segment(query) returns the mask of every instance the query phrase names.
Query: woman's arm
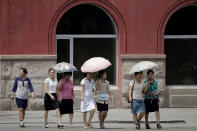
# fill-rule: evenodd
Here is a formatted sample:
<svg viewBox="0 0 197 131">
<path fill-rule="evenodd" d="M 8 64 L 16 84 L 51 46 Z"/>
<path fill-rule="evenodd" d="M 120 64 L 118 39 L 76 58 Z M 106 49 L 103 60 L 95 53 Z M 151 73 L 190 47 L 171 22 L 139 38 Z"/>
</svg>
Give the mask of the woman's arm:
<svg viewBox="0 0 197 131">
<path fill-rule="evenodd" d="M 14 99 L 15 92 L 11 92 L 11 97 L 10 95 L 11 100 L 15 100 Z"/>
<path fill-rule="evenodd" d="M 55 100 L 55 97 L 49 92 L 48 87 L 48 83 L 45 83 L 45 89 L 46 93 L 50 96 L 52 100 Z"/>
<path fill-rule="evenodd" d="M 11 96 L 11 100 L 14 100 L 14 96 L 17 89 L 17 79 L 16 79 L 13 86 L 11 94 L 10 98 Z"/>
<path fill-rule="evenodd" d="M 108 94 L 111 101 L 112 101 L 112 92 L 111 91 L 109 81 L 108 84 Z"/>
<path fill-rule="evenodd" d="M 133 90 L 133 86 L 129 86 L 129 102 L 132 102 L 132 95 L 131 95 Z"/>
<path fill-rule="evenodd" d="M 35 99 L 35 96 L 33 87 L 30 79 L 28 79 L 28 86 L 32 96 L 32 99 Z"/>
<path fill-rule="evenodd" d="M 145 85 L 144 89 L 143 87 L 143 93 L 146 94 L 147 93 L 148 85 Z"/>
<path fill-rule="evenodd" d="M 81 96 L 81 101 L 85 100 L 84 99 L 84 93 L 85 87 L 86 86 L 82 85 Z"/>
<path fill-rule="evenodd" d="M 60 92 L 65 82 L 65 79 L 64 79 L 60 80 L 60 81 L 57 88 L 58 92 L 59 90 Z"/>
<path fill-rule="evenodd" d="M 98 86 L 98 81 L 96 81 L 95 88 L 95 89 L 97 92 L 99 87 Z"/>
<path fill-rule="evenodd" d="M 94 94 L 97 95 L 97 92 L 99 88 L 98 82 L 97 80 L 95 86 L 95 90 Z"/>
<path fill-rule="evenodd" d="M 60 89 L 59 91 L 58 87 L 57 85 L 56 92 L 57 96 L 59 99 L 60 101 L 60 96 L 59 98 L 60 94 L 59 96 L 60 92 Z"/>
</svg>

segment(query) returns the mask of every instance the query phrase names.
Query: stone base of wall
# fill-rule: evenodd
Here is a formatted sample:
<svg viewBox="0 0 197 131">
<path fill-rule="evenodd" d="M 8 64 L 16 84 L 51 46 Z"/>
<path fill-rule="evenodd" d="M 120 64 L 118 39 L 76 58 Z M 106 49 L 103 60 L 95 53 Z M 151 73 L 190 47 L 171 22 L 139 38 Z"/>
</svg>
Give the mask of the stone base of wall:
<svg viewBox="0 0 197 131">
<path fill-rule="evenodd" d="M 19 71 L 20 67 L 24 67 L 28 69 L 28 77 L 30 77 L 34 88 L 36 97 L 38 99 L 33 100 L 29 99 L 28 109 L 42 109 L 44 93 L 44 86 L 43 82 L 46 77 L 48 77 L 48 69 L 54 65 L 56 64 L 56 56 L 54 55 L 1 55 L 0 58 L 0 85 L 0 110 L 16 110 L 16 108 L 15 101 L 11 101 L 9 97 L 10 97 L 10 93 L 12 89 L 14 82 L 14 81 L 19 75 Z"/>
<path fill-rule="evenodd" d="M 128 86 L 131 79 L 134 79 L 134 75 L 128 74 L 129 70 L 137 63 L 140 61 L 151 61 L 155 62 L 160 66 L 156 68 L 155 69 L 155 76 L 158 81 L 159 81 L 158 86 L 159 84 L 159 88 L 165 88 L 165 60 L 166 56 L 165 55 L 149 54 L 151 55 L 144 54 L 146 55 L 124 55 L 120 56 L 122 57 L 122 97 L 123 95 L 122 100 L 123 108 L 130 108 L 130 103 L 129 105 L 127 101 L 128 91 Z M 163 107 L 168 107 L 168 92 L 166 91 L 160 95 L 160 106 Z M 146 78 L 146 74 L 144 72 L 144 79 Z"/>
<path fill-rule="evenodd" d="M 15 101 L 11 101 L 9 97 L 10 97 L 10 93 L 14 83 L 15 78 L 19 76 L 19 67 L 26 67 L 28 70 L 28 77 L 30 77 L 36 94 L 36 99 L 29 99 L 28 106 L 28 110 L 44 110 L 44 94 L 45 94 L 43 81 L 48 75 L 48 69 L 56 64 L 57 59 L 55 55 L 31 55 L 23 56 L 19 55 L 9 56 L 10 55 L 2 56 L 0 54 L 0 110 L 17 110 Z M 120 99 L 120 91 L 118 87 L 112 87 L 113 96 L 113 100 L 109 103 L 110 108 L 120 108 L 120 103 L 122 103 L 122 108 L 130 108 L 130 103 L 129 105 L 127 101 L 128 91 L 128 85 L 131 79 L 134 79 L 134 75 L 127 74 L 129 71 L 137 62 L 146 60 L 155 62 L 160 65 L 155 70 L 156 79 L 159 81 L 159 88 L 165 88 L 165 61 L 166 55 L 121 55 L 122 63 L 122 85 L 121 90 L 122 94 L 122 99 Z M 167 90 L 161 93 L 160 98 L 161 102 L 160 103 L 160 107 L 197 107 L 196 101 L 197 97 L 197 88 L 167 88 Z M 74 109 L 80 109 L 80 87 L 75 87 L 75 97 L 76 95 Z M 146 78 L 146 74 L 144 72 L 144 78 Z"/>
<path fill-rule="evenodd" d="M 197 105 L 197 101 L 196 103 L 197 97 L 197 87 L 195 86 L 170 86 L 169 88 L 168 86 L 169 100 L 169 107 L 173 107 L 178 108 L 195 107 L 196 109 Z"/>
</svg>

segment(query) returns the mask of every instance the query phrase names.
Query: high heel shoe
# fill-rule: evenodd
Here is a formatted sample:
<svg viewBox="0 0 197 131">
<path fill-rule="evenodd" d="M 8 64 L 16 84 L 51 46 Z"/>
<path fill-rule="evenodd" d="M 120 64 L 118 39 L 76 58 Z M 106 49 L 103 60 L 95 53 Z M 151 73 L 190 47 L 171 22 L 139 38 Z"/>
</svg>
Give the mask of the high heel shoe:
<svg viewBox="0 0 197 131">
<path fill-rule="evenodd" d="M 47 128 L 48 128 L 48 124 L 44 124 L 44 127 Z"/>
<path fill-rule="evenodd" d="M 139 123 L 137 124 L 136 125 L 136 129 L 140 129 L 141 128 Z"/>
<path fill-rule="evenodd" d="M 145 124 L 146 129 L 151 129 L 149 124 Z"/>
<path fill-rule="evenodd" d="M 64 126 L 65 125 L 59 124 L 58 123 L 58 128 L 63 128 Z"/>
<path fill-rule="evenodd" d="M 93 128 L 93 125 L 89 122 L 87 125 L 91 128 Z"/>
<path fill-rule="evenodd" d="M 162 127 L 159 122 L 158 124 L 157 122 L 157 129 L 161 129 Z"/>
</svg>

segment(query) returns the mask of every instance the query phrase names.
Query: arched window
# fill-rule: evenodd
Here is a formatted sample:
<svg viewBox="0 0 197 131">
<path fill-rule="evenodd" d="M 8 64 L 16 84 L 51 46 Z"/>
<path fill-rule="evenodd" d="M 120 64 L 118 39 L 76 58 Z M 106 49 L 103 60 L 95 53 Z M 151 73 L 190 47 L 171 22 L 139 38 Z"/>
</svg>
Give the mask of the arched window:
<svg viewBox="0 0 197 131">
<path fill-rule="evenodd" d="M 60 20 L 56 31 L 57 49 L 57 62 L 61 62 L 63 61 L 73 63 L 79 70 L 83 63 L 88 59 L 92 57 L 103 57 L 109 60 L 113 65 L 107 69 L 108 75 L 108 79 L 112 85 L 117 85 L 117 40 L 116 29 L 112 19 L 108 13 L 103 9 L 94 5 L 86 4 L 82 4 L 72 8 L 65 13 Z M 79 85 L 82 78 L 83 78 L 83 74 L 79 71 L 80 72 L 74 72 L 74 83 Z M 96 78 L 96 74 L 94 77 Z"/>
<path fill-rule="evenodd" d="M 197 32 L 197 18 L 196 20 L 197 6 L 195 5 L 189 5 L 191 6 L 186 6 L 180 9 L 173 14 L 169 20 L 166 27 L 165 32 L 165 54 L 167 55 L 166 62 L 166 85 L 197 85 Z"/>
</svg>

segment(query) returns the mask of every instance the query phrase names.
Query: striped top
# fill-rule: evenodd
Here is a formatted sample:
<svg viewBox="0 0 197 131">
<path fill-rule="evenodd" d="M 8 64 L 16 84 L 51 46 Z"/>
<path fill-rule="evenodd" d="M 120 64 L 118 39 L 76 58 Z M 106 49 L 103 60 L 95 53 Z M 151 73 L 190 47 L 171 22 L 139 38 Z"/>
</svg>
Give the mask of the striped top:
<svg viewBox="0 0 197 131">
<path fill-rule="evenodd" d="M 30 79 L 29 79 L 27 76 L 25 80 L 23 80 L 19 77 L 17 77 L 14 83 L 14 85 L 12 91 L 13 92 L 15 92 L 15 97 L 17 98 L 24 99 L 28 99 L 28 90 L 30 90 L 30 92 L 34 92 L 34 90 Z"/>
</svg>

